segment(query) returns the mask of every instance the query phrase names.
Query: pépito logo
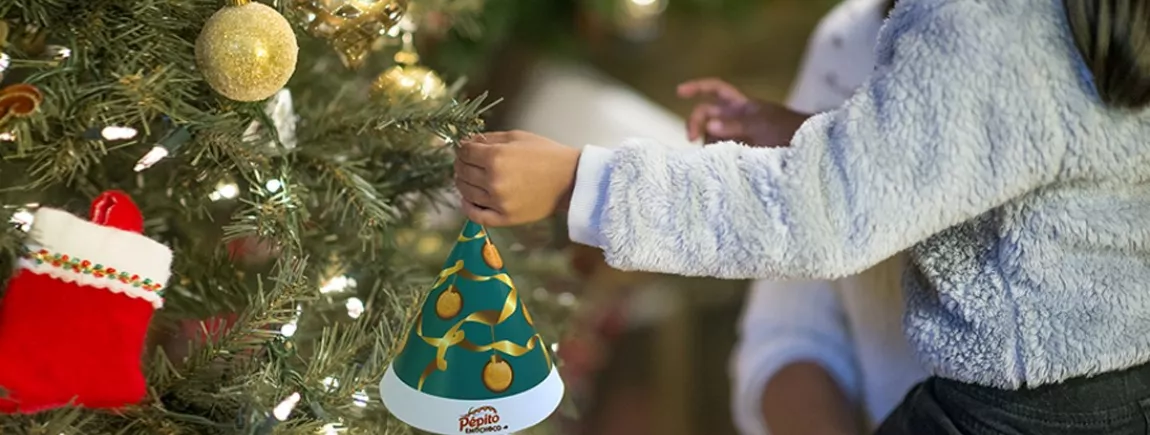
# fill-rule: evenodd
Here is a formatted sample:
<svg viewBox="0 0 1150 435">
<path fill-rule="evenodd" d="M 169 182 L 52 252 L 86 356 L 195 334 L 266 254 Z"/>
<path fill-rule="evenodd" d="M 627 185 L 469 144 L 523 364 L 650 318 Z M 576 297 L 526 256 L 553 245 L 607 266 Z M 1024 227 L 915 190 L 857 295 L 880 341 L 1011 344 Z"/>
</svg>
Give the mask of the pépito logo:
<svg viewBox="0 0 1150 435">
<path fill-rule="evenodd" d="M 466 434 L 493 433 L 501 432 L 508 429 L 508 426 L 499 424 L 500 418 L 497 410 L 491 406 L 485 406 L 473 409 L 459 418 L 459 431 Z"/>
</svg>

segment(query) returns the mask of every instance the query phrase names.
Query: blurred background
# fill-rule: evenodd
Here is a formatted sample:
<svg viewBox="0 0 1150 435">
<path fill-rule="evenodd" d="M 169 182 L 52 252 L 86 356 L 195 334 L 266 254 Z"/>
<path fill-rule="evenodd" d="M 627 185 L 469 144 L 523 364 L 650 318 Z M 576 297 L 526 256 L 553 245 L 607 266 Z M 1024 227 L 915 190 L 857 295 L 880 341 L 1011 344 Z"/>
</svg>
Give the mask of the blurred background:
<svg viewBox="0 0 1150 435">
<path fill-rule="evenodd" d="M 782 100 L 788 91 L 815 24 L 838 2 L 821 0 L 487 0 L 479 24 L 453 26 L 453 30 L 418 41 L 430 65 L 451 78 L 467 77 L 472 95 L 486 91 L 503 101 L 488 114 L 489 129 L 526 129 L 574 146 L 589 144 L 612 147 L 626 137 L 652 137 L 670 143 L 686 143 L 684 121 L 693 103 L 676 98 L 675 86 L 685 80 L 708 76 L 724 78 L 757 98 Z M 546 318 L 544 334 L 558 353 L 568 389 L 568 403 L 538 431 L 553 434 L 644 435 L 735 434 L 730 415 L 728 362 L 747 283 L 624 273 L 608 268 L 597 250 L 568 244 L 562 219 L 492 234 L 507 259 L 508 268 L 537 316 Z M 458 230 L 461 218 L 446 208 L 428 215 L 427 231 L 414 230 L 401 241 L 427 263 L 429 276 L 438 270 Z"/>
</svg>

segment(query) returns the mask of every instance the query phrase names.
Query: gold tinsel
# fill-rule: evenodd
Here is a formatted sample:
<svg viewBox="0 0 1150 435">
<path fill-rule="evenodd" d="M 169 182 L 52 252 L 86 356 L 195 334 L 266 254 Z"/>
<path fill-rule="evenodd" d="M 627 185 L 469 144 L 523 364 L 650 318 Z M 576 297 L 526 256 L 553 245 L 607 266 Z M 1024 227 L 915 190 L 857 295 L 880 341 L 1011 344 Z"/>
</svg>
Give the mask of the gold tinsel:
<svg viewBox="0 0 1150 435">
<path fill-rule="evenodd" d="M 229 5 L 216 12 L 206 23 L 196 41 L 195 52 L 197 63 L 205 79 L 213 89 L 228 98 L 239 101 L 259 101 L 270 97 L 283 88 L 294 72 L 298 53 L 298 45 L 290 24 L 274 9 L 265 5 L 244 0 L 231 0 Z"/>
<path fill-rule="evenodd" d="M 375 41 L 386 34 L 393 27 L 398 24 L 408 8 L 408 0 L 296 0 L 294 4 L 304 26 L 314 35 L 328 40 L 340 55 L 345 66 L 354 69 L 362 66 Z"/>
</svg>

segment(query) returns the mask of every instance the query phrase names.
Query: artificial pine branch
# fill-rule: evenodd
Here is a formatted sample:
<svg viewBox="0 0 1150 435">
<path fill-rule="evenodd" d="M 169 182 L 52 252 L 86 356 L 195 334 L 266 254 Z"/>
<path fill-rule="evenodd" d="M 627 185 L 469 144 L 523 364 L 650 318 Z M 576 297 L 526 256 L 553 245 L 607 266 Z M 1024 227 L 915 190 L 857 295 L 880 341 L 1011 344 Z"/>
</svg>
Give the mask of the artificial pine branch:
<svg viewBox="0 0 1150 435">
<path fill-rule="evenodd" d="M 35 415 L 0 415 L 1 434 L 149 434 L 315 434 L 326 425 L 339 424 L 350 434 L 401 435 L 412 432 L 382 410 L 376 386 L 428 278 L 394 242 L 398 231 L 413 224 L 416 211 L 450 183 L 452 153 L 434 141 L 452 142 L 483 129 L 480 117 L 490 106 L 485 95 L 468 101 L 367 98 L 370 76 L 343 69 L 325 42 L 302 36 L 299 68 L 289 87 L 295 94 L 298 146 L 286 148 L 260 103 L 236 103 L 217 96 L 204 82 L 195 68 L 193 46 L 203 22 L 223 4 L 216 0 L 0 0 L 0 18 L 16 24 L 4 52 L 14 59 L 3 83 L 26 82 L 40 88 L 45 100 L 33 116 L 8 122 L 0 131 L 15 134 L 15 141 L 0 142 L 0 220 L 42 204 L 84 215 L 90 198 L 107 189 L 122 189 L 134 197 L 146 218 L 146 234 L 174 248 L 175 257 L 164 308 L 156 313 L 152 348 L 144 363 L 150 391 L 145 402 L 113 412 L 65 408 Z M 134 162 L 176 129 L 186 129 L 189 138 L 168 157 L 141 173 L 133 172 Z M 11 225 L 0 230 L 0 279 L 7 279 L 26 234 Z M 72 49 L 67 60 L 45 60 L 15 41 L 47 34 L 47 42 Z M 423 12 L 476 13 L 475 0 L 415 0 Z M 247 264 L 228 245 L 250 240 L 259 240 L 272 258 Z M 354 277 L 360 286 L 341 293 L 321 294 L 318 288 L 337 273 Z M 139 132 L 133 139 L 112 141 L 93 138 L 92 132 L 108 126 L 130 126 Z M 303 398 L 286 422 L 268 420 L 271 409 L 294 392 Z M 351 320 L 343 306 L 350 296 L 363 300 L 363 316 Z M 235 314 L 230 329 L 210 331 L 211 317 Z M 210 198 L 219 183 L 234 184 L 235 198 Z M 388 55 L 374 55 L 375 63 L 363 69 L 378 72 L 388 66 Z M 244 134 L 253 121 L 265 126 L 255 139 Z M 286 338 L 281 327 L 298 321 L 297 333 Z M 184 335 L 187 324 L 196 325 L 202 334 Z"/>
</svg>

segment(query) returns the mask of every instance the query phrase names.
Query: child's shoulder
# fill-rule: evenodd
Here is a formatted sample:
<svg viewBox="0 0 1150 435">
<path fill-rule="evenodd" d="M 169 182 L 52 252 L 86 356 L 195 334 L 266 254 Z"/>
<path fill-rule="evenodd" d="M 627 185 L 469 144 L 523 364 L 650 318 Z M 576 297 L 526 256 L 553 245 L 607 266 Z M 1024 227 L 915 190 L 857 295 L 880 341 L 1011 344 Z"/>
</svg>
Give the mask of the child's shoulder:
<svg viewBox="0 0 1150 435">
<path fill-rule="evenodd" d="M 865 31 L 881 24 L 885 17 L 886 0 L 845 0 L 836 5 L 820 22 L 816 29 L 815 34 L 816 39 L 823 39 L 826 35 L 837 34 L 853 34 Z"/>
</svg>

